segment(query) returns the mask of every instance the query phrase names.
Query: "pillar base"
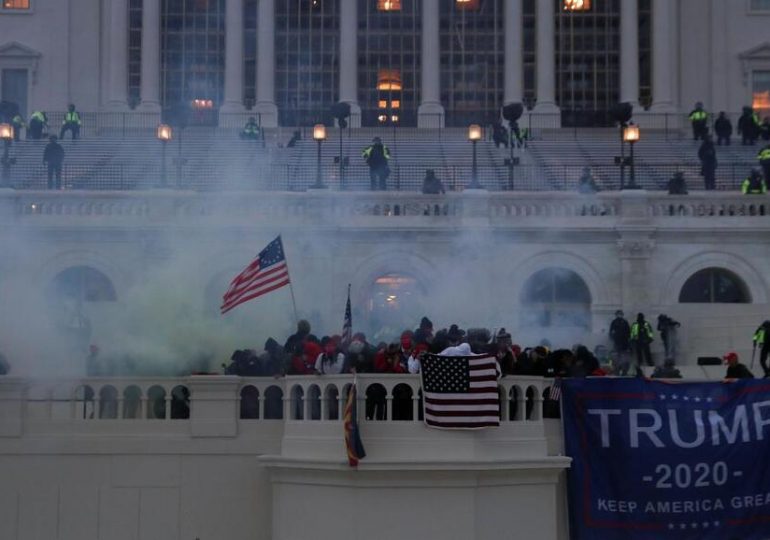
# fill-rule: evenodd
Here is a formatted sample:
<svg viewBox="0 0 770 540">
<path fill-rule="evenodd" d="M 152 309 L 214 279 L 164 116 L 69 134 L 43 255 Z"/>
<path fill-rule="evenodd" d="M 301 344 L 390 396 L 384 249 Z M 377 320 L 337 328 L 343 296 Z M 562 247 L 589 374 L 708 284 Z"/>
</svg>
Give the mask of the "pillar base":
<svg viewBox="0 0 770 540">
<path fill-rule="evenodd" d="M 105 112 L 117 113 L 132 112 L 127 102 L 119 101 L 109 101 L 104 108 Z"/>
<path fill-rule="evenodd" d="M 276 104 L 272 102 L 256 102 L 253 113 L 258 116 L 258 122 L 262 128 L 273 128 L 278 127 L 278 110 Z"/>
<path fill-rule="evenodd" d="M 670 102 L 662 102 L 658 103 L 653 103 L 650 108 L 650 112 L 657 113 L 661 113 L 678 114 L 679 112 L 678 108 Z"/>
<path fill-rule="evenodd" d="M 161 113 L 161 107 L 159 102 L 151 101 L 143 101 L 134 109 L 138 112 L 151 113 Z"/>
<path fill-rule="evenodd" d="M 443 106 L 439 103 L 422 103 L 418 109 L 418 128 L 436 129 L 445 127 L 445 112 Z"/>
<path fill-rule="evenodd" d="M 533 123 L 532 127 L 538 127 L 546 129 L 556 129 L 561 128 L 561 112 L 559 107 L 553 102 L 545 102 L 543 103 L 537 103 L 531 112 L 533 119 Z"/>
<path fill-rule="evenodd" d="M 225 101 L 219 109 L 220 113 L 228 114 L 232 114 L 245 113 L 246 110 L 242 102 L 235 101 Z"/>
</svg>

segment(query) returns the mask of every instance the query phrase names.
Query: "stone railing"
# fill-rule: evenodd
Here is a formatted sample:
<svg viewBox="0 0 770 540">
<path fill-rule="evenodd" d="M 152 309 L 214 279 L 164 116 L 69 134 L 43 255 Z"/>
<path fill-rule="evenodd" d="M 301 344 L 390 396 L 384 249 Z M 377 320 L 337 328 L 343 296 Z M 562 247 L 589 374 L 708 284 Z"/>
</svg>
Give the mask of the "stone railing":
<svg viewBox="0 0 770 540">
<path fill-rule="evenodd" d="M 241 420 L 340 421 L 354 379 L 348 375 L 328 376 L 290 376 L 283 378 L 244 378 L 224 376 L 199 376 L 170 379 L 138 378 L 92 378 L 59 380 L 29 380 L 4 377 L 2 388 L 11 393 L 5 396 L 4 403 L 18 400 L 23 402 L 23 418 L 37 421 L 72 422 L 88 421 L 185 420 L 194 418 L 198 399 L 206 395 L 203 389 L 216 383 L 224 382 L 231 393 L 222 399 L 239 406 L 236 416 Z M 361 421 L 405 421 L 416 422 L 422 420 L 422 395 L 419 375 L 392 375 L 362 374 L 357 377 Z M 505 422 L 542 421 L 542 393 L 549 385 L 549 380 L 536 377 L 506 377 L 500 380 L 501 420 Z"/>
<path fill-rule="evenodd" d="M 759 223 L 770 216 L 770 197 L 737 194 L 733 192 L 699 192 L 684 196 L 671 196 L 663 193 L 639 191 L 603 192 L 589 197 L 575 193 L 514 192 L 492 193 L 481 190 L 471 190 L 439 196 L 392 192 L 380 193 L 333 192 L 314 190 L 303 193 L 257 192 L 206 194 L 184 191 L 159 190 L 135 192 L 33 191 L 0 190 L 0 222 L 53 225 L 59 222 L 87 227 L 175 224 L 179 225 L 265 223 L 278 224 L 286 228 L 310 225 L 357 228 L 363 225 L 376 228 L 434 228 L 471 222 L 475 225 L 500 226 L 552 227 L 562 225 L 593 228 L 631 221 L 637 224 L 667 223 L 669 218 L 692 218 L 693 227 L 707 221 L 726 219 L 725 224 L 734 223 L 736 218 L 751 219 L 751 223 Z"/>
</svg>

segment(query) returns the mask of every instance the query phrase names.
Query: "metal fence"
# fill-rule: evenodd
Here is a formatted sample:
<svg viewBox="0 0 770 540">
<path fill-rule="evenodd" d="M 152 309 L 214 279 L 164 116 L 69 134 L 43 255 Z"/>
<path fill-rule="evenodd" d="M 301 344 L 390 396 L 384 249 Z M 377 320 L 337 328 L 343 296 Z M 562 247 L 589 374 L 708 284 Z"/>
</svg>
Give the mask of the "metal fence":
<svg viewBox="0 0 770 540">
<path fill-rule="evenodd" d="M 168 171 L 168 187 L 201 191 L 242 190 L 304 191 L 317 183 L 318 172 L 315 166 L 304 164 L 279 164 L 258 168 L 246 174 L 225 175 L 215 166 L 183 169 L 181 178 L 177 178 L 177 171 L 171 166 Z M 489 166 L 478 167 L 476 174 L 482 187 L 490 191 L 575 191 L 586 166 L 582 164 L 561 164 L 545 168 L 531 165 L 493 167 Z M 159 187 L 161 183 L 160 171 L 154 166 L 116 164 L 92 165 L 64 164 L 62 177 L 65 189 L 104 190 L 129 190 Z M 433 169 L 447 191 L 461 191 L 467 188 L 473 177 L 473 167 L 462 165 L 394 165 L 386 181 L 387 191 L 420 192 L 427 169 Z M 654 191 L 667 189 L 669 179 L 677 172 L 683 173 L 689 190 L 705 189 L 698 163 L 637 163 L 635 173 L 635 184 L 640 188 Z M 348 166 L 341 170 L 338 165 L 322 165 L 321 182 L 328 190 L 365 191 L 372 189 L 369 170 L 365 165 Z M 17 189 L 47 189 L 47 168 L 43 165 L 18 164 L 10 168 L 8 185 Z M 738 190 L 754 164 L 747 162 L 721 164 L 717 170 L 716 190 Z M 589 168 L 601 192 L 621 189 L 621 172 L 618 166 L 608 165 Z M 627 166 L 622 181 L 625 188 L 632 187 L 630 170 Z"/>
</svg>

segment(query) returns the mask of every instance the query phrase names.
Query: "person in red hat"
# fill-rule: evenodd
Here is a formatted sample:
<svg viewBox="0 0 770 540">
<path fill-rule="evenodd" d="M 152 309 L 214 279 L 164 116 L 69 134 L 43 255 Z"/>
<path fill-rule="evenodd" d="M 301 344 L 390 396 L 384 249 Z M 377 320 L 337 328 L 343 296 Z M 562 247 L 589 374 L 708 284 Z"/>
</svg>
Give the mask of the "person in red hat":
<svg viewBox="0 0 770 540">
<path fill-rule="evenodd" d="M 725 378 L 728 379 L 735 379 L 754 378 L 754 376 L 748 368 L 740 362 L 737 353 L 733 352 L 729 352 L 723 356 L 723 358 L 728 367 Z"/>
</svg>

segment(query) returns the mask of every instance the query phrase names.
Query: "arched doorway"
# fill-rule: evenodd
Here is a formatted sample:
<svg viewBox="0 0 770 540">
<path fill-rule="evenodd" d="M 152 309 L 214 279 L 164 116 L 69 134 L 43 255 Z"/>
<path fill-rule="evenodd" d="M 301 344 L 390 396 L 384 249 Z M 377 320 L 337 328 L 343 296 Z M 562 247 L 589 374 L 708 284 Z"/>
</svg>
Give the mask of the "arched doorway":
<svg viewBox="0 0 770 540">
<path fill-rule="evenodd" d="M 424 313 L 425 309 L 426 291 L 422 284 L 413 276 L 403 273 L 387 273 L 375 278 L 371 284 L 365 306 L 373 339 L 377 341 L 393 339 L 404 329 L 413 327 Z"/>
<path fill-rule="evenodd" d="M 521 296 L 522 300 L 521 327 L 534 329 L 541 328 L 553 332 L 558 330 L 575 331 L 588 331 L 591 327 L 591 294 L 584 280 L 576 272 L 563 268 L 547 268 L 534 273 L 524 284 Z"/>
</svg>

